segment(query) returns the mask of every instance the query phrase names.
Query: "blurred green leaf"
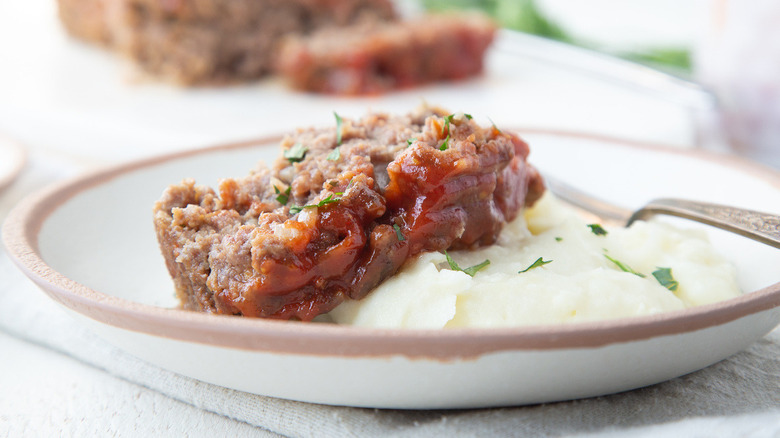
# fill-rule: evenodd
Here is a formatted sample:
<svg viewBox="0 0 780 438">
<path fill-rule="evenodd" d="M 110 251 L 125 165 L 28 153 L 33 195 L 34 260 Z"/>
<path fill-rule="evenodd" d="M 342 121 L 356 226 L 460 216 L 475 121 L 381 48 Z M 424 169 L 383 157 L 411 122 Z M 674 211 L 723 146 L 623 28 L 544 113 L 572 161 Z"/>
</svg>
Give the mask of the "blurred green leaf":
<svg viewBox="0 0 780 438">
<path fill-rule="evenodd" d="M 492 17 L 503 27 L 571 43 L 572 39 L 557 24 L 547 18 L 538 8 L 534 0 L 423 0 L 423 4 L 427 9 L 435 11 L 456 10 L 475 10 L 480 11 Z"/>
<path fill-rule="evenodd" d="M 503 27 L 591 49 L 599 50 L 582 41 L 577 40 L 553 20 L 546 16 L 538 6 L 536 0 L 422 0 L 423 5 L 429 10 L 435 11 L 456 10 L 476 10 L 484 13 L 491 17 Z M 660 48 L 638 52 L 610 53 L 622 58 L 664 70 L 674 74 L 687 75 L 691 70 L 690 52 L 683 48 Z"/>
<path fill-rule="evenodd" d="M 675 70 L 681 70 L 685 72 L 689 72 L 692 66 L 691 62 L 691 58 L 689 50 L 678 48 L 660 48 L 642 52 L 633 52 L 621 54 L 623 58 L 636 62 L 663 69 L 669 69 L 671 66 L 671 72 L 675 73 Z"/>
</svg>

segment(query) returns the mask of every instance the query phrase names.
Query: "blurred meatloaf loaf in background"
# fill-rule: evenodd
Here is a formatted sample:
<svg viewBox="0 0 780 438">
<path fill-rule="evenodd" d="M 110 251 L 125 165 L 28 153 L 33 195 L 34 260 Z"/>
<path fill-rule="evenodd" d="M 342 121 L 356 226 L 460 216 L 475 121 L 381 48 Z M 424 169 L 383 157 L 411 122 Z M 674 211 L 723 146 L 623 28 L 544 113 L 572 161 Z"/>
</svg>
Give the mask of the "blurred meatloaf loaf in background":
<svg viewBox="0 0 780 438">
<path fill-rule="evenodd" d="M 310 320 L 331 310 L 346 299 L 360 299 L 389 276 L 393 275 L 408 258 L 421 252 L 473 248 L 494 243 L 504 224 L 516 217 L 523 207 L 533 204 L 545 190 L 538 172 L 525 161 L 530 149 L 517 135 L 478 125 L 470 116 L 426 107 L 407 115 L 370 114 L 358 120 L 337 118 L 336 127 L 301 130 L 281 141 L 283 154 L 271 167 L 261 164 L 246 177 L 221 180 L 217 191 L 187 180 L 166 189 L 154 208 L 154 223 L 160 247 L 184 308 L 207 312 L 282 319 Z"/>
<path fill-rule="evenodd" d="M 391 0 L 58 0 L 60 18 L 71 35 L 90 41 L 107 45 L 128 56 L 145 71 L 187 85 L 224 83 L 256 79 L 271 72 L 277 43 L 282 36 L 290 34 L 306 34 L 325 26 L 343 26 L 360 22 L 373 22 L 397 19 Z"/>
<path fill-rule="evenodd" d="M 341 28 L 326 27 L 307 35 L 287 37 L 279 54 L 278 69 L 282 75 L 288 78 L 293 87 L 304 90 L 327 93 L 355 95 L 379 93 L 436 81 L 462 79 L 476 75 L 482 72 L 484 53 L 494 39 L 495 24 L 486 17 L 478 14 L 440 14 L 420 17 L 412 20 L 380 23 L 363 23 Z"/>
</svg>

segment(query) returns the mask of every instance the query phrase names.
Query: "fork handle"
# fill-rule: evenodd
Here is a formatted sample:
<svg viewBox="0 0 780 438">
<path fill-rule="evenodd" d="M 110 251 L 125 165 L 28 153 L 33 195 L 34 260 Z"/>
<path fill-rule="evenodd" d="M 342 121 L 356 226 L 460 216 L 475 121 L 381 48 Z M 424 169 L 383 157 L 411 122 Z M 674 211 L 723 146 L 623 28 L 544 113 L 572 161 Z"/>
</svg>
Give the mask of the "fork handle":
<svg viewBox="0 0 780 438">
<path fill-rule="evenodd" d="M 743 236 L 780 249 L 780 215 L 766 213 L 715 204 L 675 199 L 664 198 L 654 200 L 635 212 L 628 221 L 627 226 L 637 220 L 643 220 L 655 215 L 664 214 L 689 219 L 739 234 Z"/>
</svg>

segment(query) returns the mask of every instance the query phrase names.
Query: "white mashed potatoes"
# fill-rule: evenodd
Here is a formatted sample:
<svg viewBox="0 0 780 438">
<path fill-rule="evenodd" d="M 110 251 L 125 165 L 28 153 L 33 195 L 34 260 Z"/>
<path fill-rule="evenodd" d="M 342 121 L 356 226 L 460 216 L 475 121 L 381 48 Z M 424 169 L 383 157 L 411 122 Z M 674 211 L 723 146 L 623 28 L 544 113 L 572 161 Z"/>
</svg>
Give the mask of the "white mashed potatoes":
<svg viewBox="0 0 780 438">
<path fill-rule="evenodd" d="M 577 322 L 652 314 L 715 302 L 740 295 L 734 266 L 716 252 L 703 233 L 678 229 L 658 221 L 638 222 L 629 228 L 608 228 L 606 236 L 594 234 L 585 221 L 550 195 L 546 195 L 533 209 L 505 227 L 497 244 L 477 251 L 458 251 L 450 254 L 460 267 L 471 267 L 489 259 L 490 264 L 472 276 L 450 268 L 443 253 L 425 253 L 407 262 L 397 274 L 386 281 L 362 300 L 345 302 L 328 315 L 337 323 L 371 327 L 402 328 L 496 327 Z M 651 274 L 660 268 L 671 268 L 672 278 L 679 283 L 673 292 Z M 540 258 L 548 263 L 520 273 Z M 644 277 L 625 271 L 606 255 Z"/>
</svg>

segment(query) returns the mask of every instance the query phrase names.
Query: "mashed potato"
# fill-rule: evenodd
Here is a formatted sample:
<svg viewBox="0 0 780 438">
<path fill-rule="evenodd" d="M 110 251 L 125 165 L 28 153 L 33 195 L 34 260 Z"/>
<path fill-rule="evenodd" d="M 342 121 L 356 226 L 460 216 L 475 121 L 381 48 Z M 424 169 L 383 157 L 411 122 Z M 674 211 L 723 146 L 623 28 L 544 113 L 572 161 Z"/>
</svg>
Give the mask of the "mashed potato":
<svg viewBox="0 0 780 438">
<path fill-rule="evenodd" d="M 652 314 L 715 302 L 740 295 L 734 267 L 714 250 L 703 233 L 681 230 L 658 221 L 638 222 L 627 228 L 607 229 L 607 235 L 598 235 L 574 212 L 566 208 L 551 195 L 547 195 L 531 210 L 505 227 L 497 244 L 477 251 L 460 251 L 449 254 L 460 267 L 471 267 L 489 259 L 490 264 L 471 276 L 461 271 L 453 270 L 442 253 L 424 253 L 406 263 L 399 273 L 387 280 L 362 300 L 345 302 L 328 314 L 337 323 L 371 327 L 406 328 L 494 327 L 578 322 Z M 651 274 L 660 268 L 670 268 L 677 287 L 666 287 Z M 545 263 L 521 273 L 541 257 Z"/>
</svg>

